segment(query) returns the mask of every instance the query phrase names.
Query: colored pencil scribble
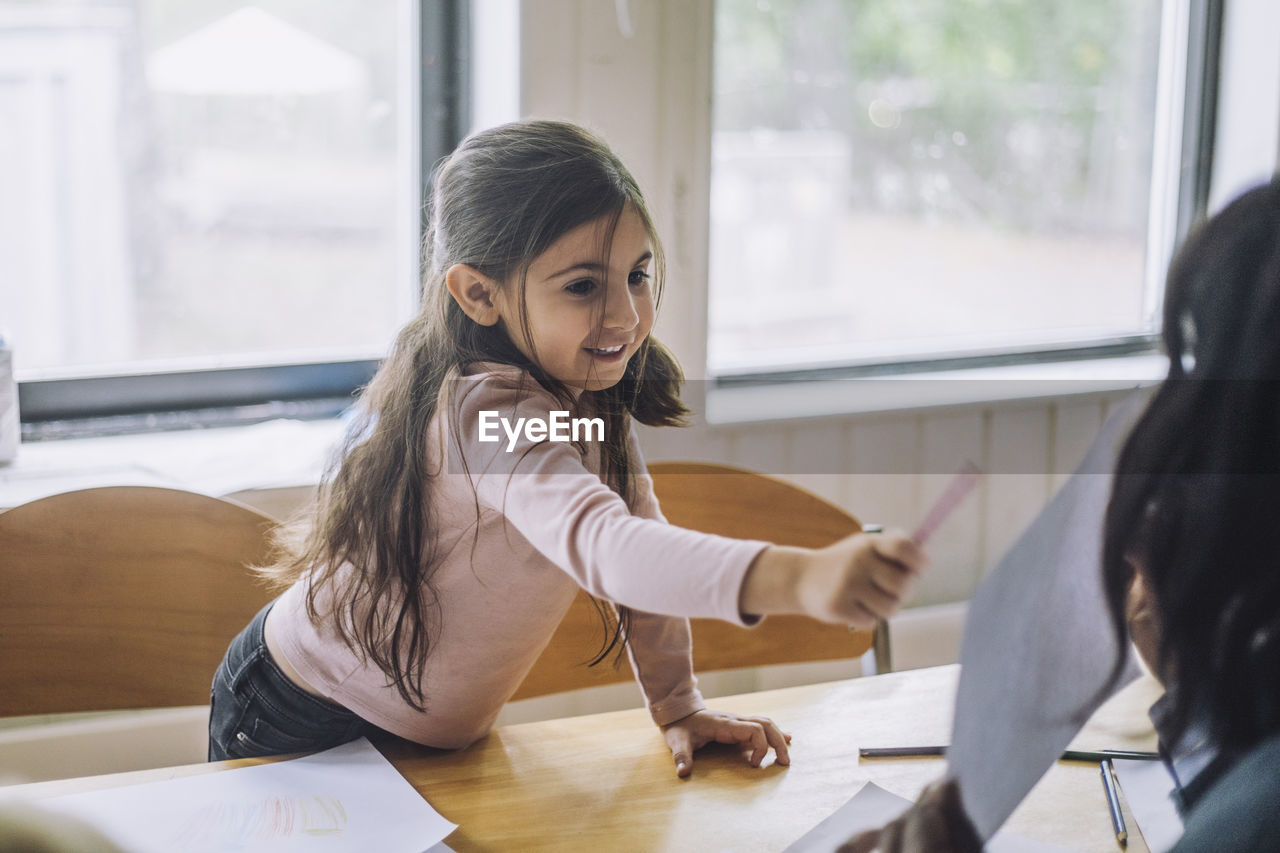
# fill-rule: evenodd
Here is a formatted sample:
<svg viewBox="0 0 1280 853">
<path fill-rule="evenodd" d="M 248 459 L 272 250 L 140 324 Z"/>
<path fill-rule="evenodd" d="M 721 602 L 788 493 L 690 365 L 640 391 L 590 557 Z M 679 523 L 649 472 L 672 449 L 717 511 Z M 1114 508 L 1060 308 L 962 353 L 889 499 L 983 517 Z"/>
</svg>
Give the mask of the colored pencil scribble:
<svg viewBox="0 0 1280 853">
<path fill-rule="evenodd" d="M 173 849 L 184 850 L 233 851 L 252 849 L 295 836 L 333 836 L 343 832 L 349 819 L 342 802 L 338 797 L 314 795 L 309 797 L 270 796 L 254 801 L 226 801 L 207 804 L 195 813 L 175 839 Z"/>
</svg>

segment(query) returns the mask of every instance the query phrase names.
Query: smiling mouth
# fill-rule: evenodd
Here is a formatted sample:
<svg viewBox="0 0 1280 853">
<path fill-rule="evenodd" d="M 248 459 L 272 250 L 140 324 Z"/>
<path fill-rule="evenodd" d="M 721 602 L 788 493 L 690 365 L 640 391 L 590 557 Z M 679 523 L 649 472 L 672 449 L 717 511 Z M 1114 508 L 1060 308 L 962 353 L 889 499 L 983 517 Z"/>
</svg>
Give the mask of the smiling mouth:
<svg viewBox="0 0 1280 853">
<path fill-rule="evenodd" d="M 607 356 L 619 353 L 624 347 L 624 345 L 617 345 L 619 346 L 600 348 L 586 348 L 588 352 L 598 355 Z"/>
</svg>

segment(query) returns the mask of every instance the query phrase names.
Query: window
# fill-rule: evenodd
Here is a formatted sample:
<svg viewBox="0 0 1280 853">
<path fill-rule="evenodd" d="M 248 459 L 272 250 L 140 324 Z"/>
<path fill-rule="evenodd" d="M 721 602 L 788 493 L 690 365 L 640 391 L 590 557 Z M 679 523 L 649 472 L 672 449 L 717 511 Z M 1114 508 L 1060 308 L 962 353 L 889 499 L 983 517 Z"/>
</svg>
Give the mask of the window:
<svg viewBox="0 0 1280 853">
<path fill-rule="evenodd" d="M 261 0 L 254 6 L 234 0 L 112 0 L 98 3 L 0 0 L 0 186 L 0 323 L 13 339 L 24 420 L 346 394 L 366 378 L 416 304 L 422 174 L 459 138 L 463 3 L 386 2 Z"/>
<path fill-rule="evenodd" d="M 1160 287 L 1176 230 L 1193 212 L 1179 207 L 1179 182 L 1198 159 L 1183 156 L 1183 91 L 1200 94 L 1186 5 L 1171 0 L 1084 0 L 1070 4 L 952 0 L 716 0 L 712 153 L 708 365 L 720 378 L 852 366 L 854 370 L 979 357 L 1006 360 L 1030 353 L 1142 349 L 1158 334 Z M 1188 99 L 1187 127 L 1199 121 Z"/>
</svg>

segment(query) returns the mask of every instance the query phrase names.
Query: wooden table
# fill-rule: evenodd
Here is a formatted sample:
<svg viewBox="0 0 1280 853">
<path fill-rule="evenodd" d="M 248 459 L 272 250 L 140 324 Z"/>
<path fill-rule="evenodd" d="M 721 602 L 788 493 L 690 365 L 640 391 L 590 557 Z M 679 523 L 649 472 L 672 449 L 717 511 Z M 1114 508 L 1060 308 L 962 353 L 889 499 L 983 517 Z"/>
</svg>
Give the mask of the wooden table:
<svg viewBox="0 0 1280 853">
<path fill-rule="evenodd" d="M 941 758 L 858 760 L 858 747 L 947 743 L 958 667 L 948 666 L 711 700 L 712 708 L 770 716 L 793 735 L 791 767 L 750 768 L 733 749 L 712 746 L 696 753 L 692 779 L 677 780 L 670 754 L 644 711 L 634 710 L 508 726 L 461 753 L 441 752 L 397 740 L 378 747 L 439 812 L 460 826 L 445 842 L 458 852 L 503 850 L 780 851 L 828 816 L 868 780 L 909 799 L 945 769 Z M 1118 850 L 1095 763 L 1058 762 L 1005 825 L 1013 833 L 1077 850 L 1113 853 Z M 1144 712 L 1159 693 L 1153 682 L 1140 680 L 1103 707 L 1072 745 L 1081 748 L 1153 749 L 1155 738 Z M 5 792 L 37 797 L 180 776 L 255 763 L 243 760 L 17 786 Z M 1128 810 L 1131 852 L 1147 850 Z"/>
</svg>

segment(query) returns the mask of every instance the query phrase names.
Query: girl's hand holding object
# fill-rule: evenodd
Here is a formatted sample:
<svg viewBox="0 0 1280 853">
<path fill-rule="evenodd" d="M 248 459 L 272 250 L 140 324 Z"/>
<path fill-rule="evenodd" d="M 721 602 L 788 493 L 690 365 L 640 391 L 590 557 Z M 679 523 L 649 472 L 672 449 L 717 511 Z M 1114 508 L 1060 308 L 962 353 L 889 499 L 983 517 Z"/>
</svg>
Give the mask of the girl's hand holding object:
<svg viewBox="0 0 1280 853">
<path fill-rule="evenodd" d="M 741 595 L 742 613 L 798 612 L 822 621 L 849 624 L 852 628 L 868 629 L 895 614 L 909 595 L 927 560 L 922 545 L 979 483 L 983 472 L 970 460 L 953 479 L 910 538 L 899 533 L 881 535 L 864 532 L 849 537 L 827 548 L 811 551 L 803 549 L 772 547 L 762 552 L 748 572 Z"/>
<path fill-rule="evenodd" d="M 893 616 L 908 597 L 927 561 L 924 551 L 913 539 L 903 534 L 891 532 L 883 534 L 855 534 L 825 548 L 813 549 L 773 546 L 762 551 L 748 571 L 740 597 L 740 608 L 744 614 L 799 613 L 823 621 L 870 629 L 880 620 Z"/>
</svg>

